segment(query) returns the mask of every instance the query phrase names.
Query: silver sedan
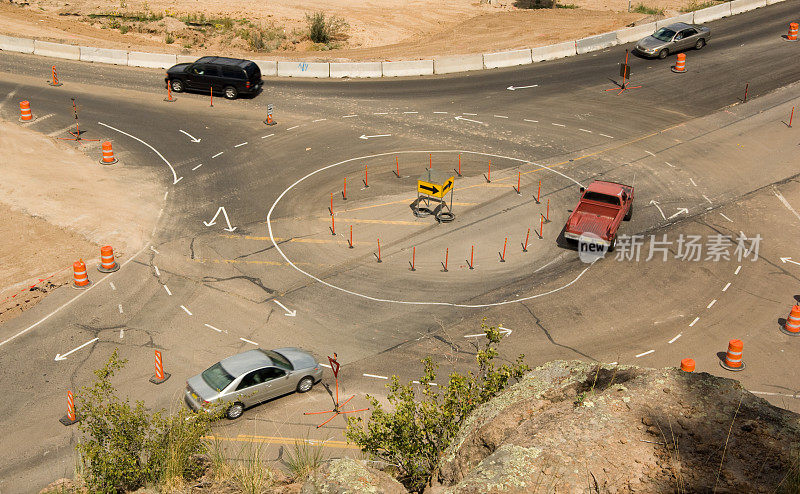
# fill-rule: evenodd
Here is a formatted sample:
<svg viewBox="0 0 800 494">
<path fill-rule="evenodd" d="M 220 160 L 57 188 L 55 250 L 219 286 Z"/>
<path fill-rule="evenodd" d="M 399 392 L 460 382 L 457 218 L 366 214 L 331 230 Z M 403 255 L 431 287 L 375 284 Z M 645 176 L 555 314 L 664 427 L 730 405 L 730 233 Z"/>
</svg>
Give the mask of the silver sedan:
<svg viewBox="0 0 800 494">
<path fill-rule="evenodd" d="M 703 48 L 707 43 L 711 36 L 710 29 L 704 26 L 695 25 L 683 23 L 676 23 L 659 29 L 653 34 L 642 39 L 635 44 L 634 51 L 648 57 L 657 57 L 662 59 L 666 58 L 669 54 L 692 48 L 699 50 Z"/>
<path fill-rule="evenodd" d="M 255 349 L 226 358 L 213 365 L 200 374 L 188 379 L 184 397 L 187 404 L 193 410 L 207 409 L 216 405 L 225 407 L 226 416 L 230 419 L 235 419 L 242 415 L 245 408 L 296 391 L 302 393 L 309 391 L 322 378 L 322 368 L 313 356 L 297 348 L 281 348 L 274 350 Z"/>
</svg>

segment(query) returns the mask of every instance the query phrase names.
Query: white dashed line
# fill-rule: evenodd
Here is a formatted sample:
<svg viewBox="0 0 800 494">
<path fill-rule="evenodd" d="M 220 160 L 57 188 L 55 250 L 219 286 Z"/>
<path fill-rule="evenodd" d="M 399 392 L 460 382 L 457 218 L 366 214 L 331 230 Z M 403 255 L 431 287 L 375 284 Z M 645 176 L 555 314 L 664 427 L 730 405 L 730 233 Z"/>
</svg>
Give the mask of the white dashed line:
<svg viewBox="0 0 800 494">
<path fill-rule="evenodd" d="M 774 189 L 774 193 L 784 205 L 787 209 L 788 209 L 799 219 L 800 219 L 800 215 L 788 202 L 778 190 Z"/>
<path fill-rule="evenodd" d="M 109 282 L 109 284 L 112 290 L 116 290 L 116 288 L 113 282 Z"/>
<path fill-rule="evenodd" d="M 121 339 L 125 338 L 124 337 L 124 328 L 120 328 L 119 337 Z"/>
<path fill-rule="evenodd" d="M 211 157 L 213 159 L 223 154 L 225 152 L 220 152 L 216 154 Z"/>
<path fill-rule="evenodd" d="M 157 254 L 159 254 L 159 251 L 157 250 L 152 246 L 150 246 L 150 249 Z"/>
<path fill-rule="evenodd" d="M 707 196 L 703 195 L 702 196 L 709 204 L 713 204 L 712 202 Z"/>
<path fill-rule="evenodd" d="M 351 118 L 359 116 L 354 114 L 353 114 L 351 115 L 346 115 L 341 118 Z"/>
<path fill-rule="evenodd" d="M 737 267 L 734 273 L 736 275 L 738 275 L 742 267 L 741 265 Z"/>
<path fill-rule="evenodd" d="M 364 373 L 366 374 L 361 374 L 365 377 L 370 377 L 380 379 L 388 380 L 389 378 L 385 376 L 374 375 L 372 374 L 368 374 Z"/>
<path fill-rule="evenodd" d="M 242 143 L 235 145 L 234 148 L 237 148 L 248 144 L 248 142 L 242 142 Z"/>
<path fill-rule="evenodd" d="M 553 126 L 566 127 L 566 125 L 562 124 L 555 123 L 551 123 Z"/>
<path fill-rule="evenodd" d="M 464 115 L 473 116 L 477 116 L 477 114 L 475 113 L 461 113 Z"/>
<path fill-rule="evenodd" d="M 203 164 L 198 164 L 198 165 L 192 168 L 191 170 L 194 171 L 201 167 L 202 165 Z"/>
<path fill-rule="evenodd" d="M 689 179 L 692 185 L 696 187 L 697 185 L 693 179 L 691 178 Z"/>
<path fill-rule="evenodd" d="M 526 122 L 534 123 L 538 123 L 538 120 L 524 119 L 522 119 Z"/>
<path fill-rule="evenodd" d="M 637 355 L 634 357 L 638 358 L 654 353 L 654 350 L 650 350 L 645 352 L 644 352 Z"/>
<path fill-rule="evenodd" d="M 216 331 L 217 332 L 222 333 L 222 330 L 219 329 L 215 327 L 208 324 L 205 324 L 203 325 L 211 329 Z"/>
<path fill-rule="evenodd" d="M 670 167 L 674 168 L 674 165 L 670 164 L 672 163 L 666 162 L 664 163 Z"/>
<path fill-rule="evenodd" d="M 168 196 L 169 191 L 168 191 L 166 192 L 165 192 L 163 200 L 165 200 L 165 202 Z"/>
<path fill-rule="evenodd" d="M 271 137 L 275 135 L 276 134 L 267 134 L 269 135 L 262 136 L 261 139 L 263 139 Z"/>
<path fill-rule="evenodd" d="M 590 130 L 580 128 L 577 130 L 589 133 L 592 133 L 592 131 Z"/>
<path fill-rule="evenodd" d="M 417 114 L 420 112 L 416 111 L 405 111 L 402 113 L 407 114 Z"/>
<path fill-rule="evenodd" d="M 239 339 L 244 342 L 257 346 L 259 345 L 257 343 L 247 339 L 240 337 Z"/>
<path fill-rule="evenodd" d="M 180 305 L 180 306 L 188 315 L 192 316 L 192 314 L 184 305 Z"/>
<path fill-rule="evenodd" d="M 773 392 L 751 391 L 750 390 L 751 393 L 756 394 L 772 396 L 780 396 L 793 398 L 797 399 L 800 395 L 800 394 L 797 393 L 793 395 L 781 393 Z"/>
<path fill-rule="evenodd" d="M 122 314 L 123 314 L 123 309 L 121 304 L 119 304 L 118 307 L 119 313 Z"/>
<path fill-rule="evenodd" d="M 40 117 L 38 117 L 34 120 L 33 121 L 22 124 L 23 128 L 40 122 L 55 115 L 54 113 L 50 113 Z"/>
<path fill-rule="evenodd" d="M 646 153 L 652 155 L 650 156 L 655 156 L 655 154 L 649 151 L 645 150 Z"/>
<path fill-rule="evenodd" d="M 319 365 L 330 369 L 332 368 L 331 366 L 326 364 L 320 363 L 319 364 Z"/>
<path fill-rule="evenodd" d="M 498 115 L 494 115 L 495 118 L 502 118 L 506 119 L 510 118 L 508 116 Z"/>
<path fill-rule="evenodd" d="M 166 284 L 163 286 L 165 290 L 169 296 L 172 296 L 172 293 Z"/>
<path fill-rule="evenodd" d="M 438 386 L 438 384 L 433 382 L 428 383 L 432 386 Z M 415 380 L 416 381 L 412 381 L 412 383 L 418 384 L 422 384 L 420 382 Z"/>
<path fill-rule="evenodd" d="M 155 265 L 153 265 L 154 270 L 157 276 L 160 276 L 160 272 L 159 268 Z"/>
<path fill-rule="evenodd" d="M 707 306 L 707 309 L 710 309 L 717 301 L 717 299 L 713 299 Z"/>
<path fill-rule="evenodd" d="M 689 327 L 692 327 L 699 321 L 700 317 L 696 317 L 689 325 Z"/>
<path fill-rule="evenodd" d="M 728 291 L 727 290 L 731 285 L 731 284 L 729 281 L 722 290 L 724 292 Z"/>
<path fill-rule="evenodd" d="M 324 118 L 320 118 L 322 119 L 317 119 L 312 121 L 312 123 L 321 122 L 321 121 L 325 121 L 328 119 Z"/>
<path fill-rule="evenodd" d="M 297 125 L 286 129 L 287 131 L 295 129 L 299 127 L 299 125 Z"/>
<path fill-rule="evenodd" d="M 732 220 L 724 214 L 722 213 L 719 214 L 728 221 L 731 222 L 733 222 L 733 220 Z"/>
<path fill-rule="evenodd" d="M 449 112 L 439 111 L 435 111 L 432 113 L 437 114 L 446 114 Z"/>
<path fill-rule="evenodd" d="M 668 344 L 671 344 L 681 337 L 683 335 L 680 333 L 674 337 L 670 340 L 669 339 Z"/>
<path fill-rule="evenodd" d="M 603 134 L 598 134 L 604 137 L 611 138 L 613 139 L 613 137 L 609 135 Z"/>
<path fill-rule="evenodd" d="M 373 115 L 386 115 L 389 113 L 387 112 L 377 112 L 373 113 Z"/>
</svg>

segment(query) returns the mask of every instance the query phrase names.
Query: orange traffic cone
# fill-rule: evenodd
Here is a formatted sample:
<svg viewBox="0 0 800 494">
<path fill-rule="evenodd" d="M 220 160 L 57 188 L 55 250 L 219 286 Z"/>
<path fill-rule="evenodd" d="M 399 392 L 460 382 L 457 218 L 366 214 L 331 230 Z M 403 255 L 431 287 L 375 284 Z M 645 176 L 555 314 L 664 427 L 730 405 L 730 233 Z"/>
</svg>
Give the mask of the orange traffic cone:
<svg viewBox="0 0 800 494">
<path fill-rule="evenodd" d="M 102 157 L 100 163 L 105 165 L 109 165 L 117 163 L 118 161 L 114 156 L 112 145 L 111 141 L 106 141 L 102 143 Z"/>
<path fill-rule="evenodd" d="M 19 103 L 20 111 L 20 116 L 19 121 L 26 122 L 33 120 L 32 112 L 31 110 L 29 101 L 26 100 Z"/>
<path fill-rule="evenodd" d="M 797 41 L 798 39 L 798 30 L 799 26 L 798 23 L 792 22 L 789 26 L 788 34 L 784 38 L 785 40 L 790 41 Z"/>
<path fill-rule="evenodd" d="M 59 420 L 63 425 L 67 426 L 72 425 L 78 422 L 80 418 L 76 413 L 74 403 L 74 397 L 72 392 L 68 390 L 67 395 L 67 403 L 68 407 L 66 415 Z"/>
<path fill-rule="evenodd" d="M 101 264 L 97 266 L 99 271 L 105 273 L 110 273 L 116 271 L 120 268 L 119 264 L 115 261 L 113 250 L 111 246 L 102 246 L 101 249 Z"/>
<path fill-rule="evenodd" d="M 784 326 L 780 329 L 785 333 L 792 336 L 800 336 L 800 305 L 795 304 L 792 308 Z"/>
<path fill-rule="evenodd" d="M 675 66 L 671 67 L 671 71 L 678 73 L 685 73 L 686 71 L 685 65 L 686 59 L 686 55 L 683 53 L 678 53 L 677 58 Z"/>
<path fill-rule="evenodd" d="M 154 384 L 160 384 L 166 381 L 170 377 L 170 373 L 165 373 L 163 369 L 163 365 L 161 356 L 161 352 L 159 350 L 155 350 L 155 374 L 148 380 Z"/>
<path fill-rule="evenodd" d="M 721 361 L 720 364 L 724 369 L 732 371 L 739 371 L 744 370 L 746 364 L 742 361 L 743 347 L 743 342 L 738 339 L 733 339 L 729 341 L 728 350 L 724 362 Z"/>
</svg>

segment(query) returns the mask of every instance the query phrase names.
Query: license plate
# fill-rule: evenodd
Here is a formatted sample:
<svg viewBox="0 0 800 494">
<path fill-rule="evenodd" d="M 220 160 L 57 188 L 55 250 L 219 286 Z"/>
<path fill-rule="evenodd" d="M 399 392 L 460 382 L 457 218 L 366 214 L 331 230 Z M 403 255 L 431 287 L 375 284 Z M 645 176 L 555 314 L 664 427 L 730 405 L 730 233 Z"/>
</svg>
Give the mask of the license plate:
<svg viewBox="0 0 800 494">
<path fill-rule="evenodd" d="M 198 395 L 195 394 L 197 393 L 192 392 L 190 393 L 192 397 L 193 398 L 198 401 L 199 401 L 199 399 Z"/>
</svg>

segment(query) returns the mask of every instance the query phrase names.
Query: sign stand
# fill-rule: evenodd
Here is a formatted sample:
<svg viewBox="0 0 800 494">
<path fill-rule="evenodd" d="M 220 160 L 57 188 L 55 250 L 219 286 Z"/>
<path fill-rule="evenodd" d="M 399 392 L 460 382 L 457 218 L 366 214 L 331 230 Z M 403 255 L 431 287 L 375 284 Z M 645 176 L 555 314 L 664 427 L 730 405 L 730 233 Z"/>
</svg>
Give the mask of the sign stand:
<svg viewBox="0 0 800 494">
<path fill-rule="evenodd" d="M 342 403 L 339 403 L 338 373 L 340 365 L 337 360 L 337 354 L 334 352 L 333 357 L 327 356 L 335 378 L 336 386 L 334 406 L 332 410 L 317 412 L 304 412 L 304 415 L 311 415 L 333 413 L 334 415 L 324 422 L 316 427 L 321 428 L 335 418 L 340 415 L 357 412 L 370 410 L 367 408 L 355 410 L 343 411 L 340 409 L 349 402 L 355 395 L 352 396 Z"/>
<path fill-rule="evenodd" d="M 641 88 L 643 86 L 630 86 L 630 66 L 628 63 L 629 52 L 626 48 L 625 57 L 625 62 L 620 65 L 620 75 L 622 78 L 622 83 L 614 83 L 618 86 L 604 91 L 618 91 L 617 96 L 626 90 L 631 89 Z"/>
<path fill-rule="evenodd" d="M 267 108 L 267 117 L 264 121 L 264 124 L 271 126 L 271 125 L 275 125 L 278 123 L 272 118 L 273 112 L 273 105 L 270 103 Z"/>
<path fill-rule="evenodd" d="M 81 134 L 86 131 L 82 131 L 79 129 L 78 114 L 78 109 L 74 98 L 75 97 L 71 98 L 73 109 L 74 118 L 76 121 L 76 131 L 68 131 L 73 137 L 69 138 L 63 137 L 58 139 L 62 140 L 83 141 L 81 140 L 95 141 L 99 141 L 99 139 L 82 139 Z"/>
<path fill-rule="evenodd" d="M 454 182 L 455 176 L 449 176 L 431 169 L 426 169 L 426 173 L 419 177 L 417 183 L 417 198 L 411 205 L 413 213 L 416 217 L 424 217 L 433 214 L 439 223 L 447 223 L 453 221 L 456 215 L 452 212 L 454 189 Z M 448 205 L 446 199 L 448 191 L 450 196 L 450 204 Z"/>
</svg>

